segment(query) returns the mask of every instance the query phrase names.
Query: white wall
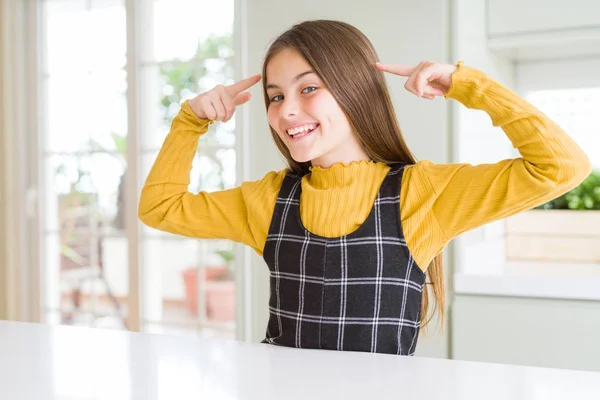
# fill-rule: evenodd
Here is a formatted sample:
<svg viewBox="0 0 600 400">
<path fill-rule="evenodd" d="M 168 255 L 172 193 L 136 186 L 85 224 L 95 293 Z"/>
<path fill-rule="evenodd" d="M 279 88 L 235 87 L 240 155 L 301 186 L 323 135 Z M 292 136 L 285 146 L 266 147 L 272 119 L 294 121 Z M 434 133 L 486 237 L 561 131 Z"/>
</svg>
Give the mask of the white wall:
<svg viewBox="0 0 600 400">
<path fill-rule="evenodd" d="M 247 24 L 247 73 L 259 72 L 263 56 L 269 43 L 293 24 L 307 19 L 326 18 L 342 20 L 356 26 L 366 34 L 374 44 L 382 60 L 392 63 L 417 63 L 422 60 L 453 61 L 448 59 L 449 37 L 449 17 L 448 0 L 399 1 L 395 0 L 355 1 L 333 0 L 324 1 L 308 0 L 302 2 L 255 0 L 249 2 L 244 20 Z M 409 145 L 419 159 L 430 159 L 436 162 L 449 162 L 448 119 L 448 103 L 441 99 L 431 102 L 418 99 L 404 91 L 404 79 L 392 77 L 388 80 L 399 117 L 400 123 Z M 259 179 L 269 170 L 283 168 L 282 161 L 273 144 L 267 125 L 264 106 L 259 88 L 254 88 L 254 99 L 249 106 L 250 124 L 250 139 L 248 143 L 251 160 L 251 179 Z M 267 308 L 269 291 L 267 268 L 263 260 L 256 256 L 252 256 L 253 290 L 253 340 L 263 339 L 268 316 Z M 421 355 L 447 357 L 447 338 L 445 333 L 421 339 L 416 352 Z"/>
</svg>

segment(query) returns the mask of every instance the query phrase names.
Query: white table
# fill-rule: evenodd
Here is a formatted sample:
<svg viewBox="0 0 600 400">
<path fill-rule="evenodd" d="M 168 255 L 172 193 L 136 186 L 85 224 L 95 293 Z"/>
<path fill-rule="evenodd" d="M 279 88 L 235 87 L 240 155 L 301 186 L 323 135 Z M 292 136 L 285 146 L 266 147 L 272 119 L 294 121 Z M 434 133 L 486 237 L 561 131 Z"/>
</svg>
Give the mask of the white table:
<svg viewBox="0 0 600 400">
<path fill-rule="evenodd" d="M 0 400 L 62 400 L 105 399 L 166 400 L 275 399 L 279 400 L 358 399 L 443 399 L 478 400 L 504 399 L 517 400 L 578 399 L 600 399 L 600 373 L 523 367 L 504 365 L 331 351 L 302 350 L 230 341 L 216 341 L 187 337 L 164 336 L 72 327 L 60 327 L 0 321 Z"/>
</svg>

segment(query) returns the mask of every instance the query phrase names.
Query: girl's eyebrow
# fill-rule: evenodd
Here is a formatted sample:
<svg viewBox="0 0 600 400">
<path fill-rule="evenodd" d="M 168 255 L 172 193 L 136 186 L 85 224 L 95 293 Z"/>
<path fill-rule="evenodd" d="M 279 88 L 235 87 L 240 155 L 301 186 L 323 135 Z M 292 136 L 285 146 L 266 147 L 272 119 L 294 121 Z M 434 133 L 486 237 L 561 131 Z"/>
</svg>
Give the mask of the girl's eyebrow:
<svg viewBox="0 0 600 400">
<path fill-rule="evenodd" d="M 311 70 L 307 71 L 306 71 L 299 74 L 295 77 L 294 78 L 292 82 L 294 83 L 301 79 L 303 77 L 309 74 L 314 74 L 315 72 Z M 279 86 L 276 85 L 271 83 L 269 83 L 266 85 L 266 89 L 279 89 Z"/>
</svg>

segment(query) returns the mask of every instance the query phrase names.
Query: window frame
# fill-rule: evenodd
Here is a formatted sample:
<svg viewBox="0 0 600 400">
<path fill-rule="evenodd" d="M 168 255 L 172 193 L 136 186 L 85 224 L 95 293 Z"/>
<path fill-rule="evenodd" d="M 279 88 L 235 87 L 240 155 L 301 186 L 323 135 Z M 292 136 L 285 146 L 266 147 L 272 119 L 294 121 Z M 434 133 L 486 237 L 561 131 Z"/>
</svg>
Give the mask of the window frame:
<svg viewBox="0 0 600 400">
<path fill-rule="evenodd" d="M 22 79 L 13 84 L 8 93 L 19 98 L 15 106 L 19 108 L 11 120 L 15 123 L 31 122 L 19 129 L 23 143 L 16 145 L 27 157 L 12 158 L 10 171 L 25 171 L 26 180 L 6 175 L 16 184 L 21 183 L 15 205 L 21 205 L 19 209 L 11 209 L 7 203 L 3 210 L 11 219 L 9 226 L 23 226 L 23 234 L 14 237 L 19 254 L 7 254 L 11 261 L 11 268 L 6 272 L 7 279 L 0 282 L 13 289 L 5 295 L 6 305 L 0 300 L 0 316 L 5 307 L 8 318 L 39 322 L 43 320 L 43 281 L 44 211 L 38 198 L 38 193 L 43 193 L 44 176 L 42 170 L 45 160 L 40 150 L 44 127 L 34 118 L 24 118 L 25 113 L 33 115 L 45 113 L 40 71 L 45 49 L 41 35 L 43 31 L 42 0 L 31 1 L 17 0 L 15 9 L 3 14 L 13 17 L 19 13 L 23 18 L 12 18 L 18 22 L 10 26 L 16 38 L 23 38 L 23 45 L 10 50 L 18 52 L 11 72 L 26 71 Z M 128 240 L 129 285 L 127 323 L 130 331 L 143 331 L 145 285 L 142 265 L 145 257 L 142 253 L 144 236 L 141 223 L 137 216 L 139 196 L 145 177 L 140 175 L 143 155 L 147 153 L 140 145 L 140 134 L 144 112 L 141 108 L 140 94 L 142 85 L 143 51 L 149 44 L 143 42 L 143 27 L 152 8 L 150 0 L 121 0 L 126 12 L 127 65 L 128 89 L 126 93 L 128 110 L 127 131 L 127 152 L 128 166 L 125 177 L 136 185 L 128 185 L 125 193 L 126 225 L 125 235 Z M 253 330 L 251 322 L 252 301 L 250 276 L 251 250 L 241 245 L 236 245 L 236 339 L 249 340 Z M 240 79 L 248 71 L 245 41 L 246 28 L 245 24 L 246 0 L 234 0 L 234 80 Z M 234 148 L 236 155 L 236 184 L 249 178 L 249 164 L 248 135 L 249 115 L 242 106 L 236 113 L 236 141 Z M 20 92 L 15 89 L 28 82 L 26 92 Z M 21 285 L 16 288 L 13 284 L 17 279 Z M 17 36 L 18 29 L 27 34 Z M 3 67 L 8 63 L 3 59 Z"/>
</svg>

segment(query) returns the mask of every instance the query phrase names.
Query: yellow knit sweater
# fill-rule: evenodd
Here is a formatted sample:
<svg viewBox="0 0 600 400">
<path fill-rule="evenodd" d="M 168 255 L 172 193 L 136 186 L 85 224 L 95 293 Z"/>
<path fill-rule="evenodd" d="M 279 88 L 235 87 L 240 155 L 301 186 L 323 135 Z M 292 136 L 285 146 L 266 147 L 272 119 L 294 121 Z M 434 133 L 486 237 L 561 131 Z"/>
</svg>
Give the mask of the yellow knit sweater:
<svg viewBox="0 0 600 400">
<path fill-rule="evenodd" d="M 439 165 L 425 160 L 406 168 L 402 182 L 400 214 L 406 242 L 417 264 L 424 270 L 449 241 L 461 233 L 487 223 L 533 207 L 556 197 L 578 185 L 591 171 L 590 161 L 576 143 L 553 122 L 524 100 L 480 71 L 459 64 L 459 68 L 452 76 L 452 84 L 446 96 L 458 101 L 468 108 L 483 110 L 489 114 L 494 125 L 502 128 L 522 157 L 485 165 L 451 164 Z M 172 124 L 171 131 L 167 137 L 143 188 L 139 205 L 139 219 L 154 228 L 195 238 L 222 238 L 244 243 L 262 255 L 279 189 L 287 170 L 269 172 L 262 180 L 241 183 L 237 188 L 218 192 L 193 194 L 188 192 L 192 162 L 198 147 L 199 137 L 207 131 L 210 121 L 199 119 L 185 102 Z M 338 237 L 355 231 L 367 218 L 381 183 L 390 168 L 385 164 L 363 161 L 347 164 L 336 164 L 329 168 L 314 167 L 309 175 L 303 176 L 300 206 L 301 218 L 308 231 L 326 237 Z"/>
</svg>

